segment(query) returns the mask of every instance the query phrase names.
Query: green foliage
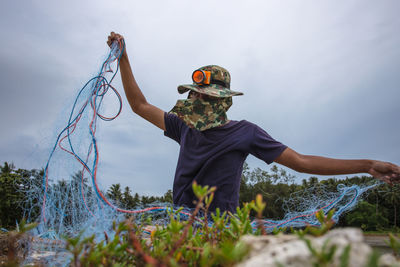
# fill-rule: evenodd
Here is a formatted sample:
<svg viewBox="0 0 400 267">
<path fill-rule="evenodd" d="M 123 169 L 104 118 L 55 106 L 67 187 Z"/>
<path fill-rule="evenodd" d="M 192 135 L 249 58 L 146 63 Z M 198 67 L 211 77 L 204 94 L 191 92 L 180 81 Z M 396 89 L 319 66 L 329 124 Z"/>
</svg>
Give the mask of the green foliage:
<svg viewBox="0 0 400 267">
<path fill-rule="evenodd" d="M 315 214 L 316 218 L 320 222 L 320 226 L 307 226 L 305 230 L 300 230 L 294 231 L 298 235 L 300 239 L 304 241 L 310 252 L 313 258 L 314 262 L 313 261 L 314 266 L 328 266 L 332 261 L 335 254 L 337 248 L 335 245 L 331 246 L 329 244 L 329 238 L 325 241 L 320 250 L 313 247 L 310 239 L 305 235 L 309 234 L 318 237 L 323 235 L 327 232 L 333 227 L 334 223 L 332 219 L 335 211 L 331 209 L 325 217 L 323 210 L 321 210 Z M 348 262 L 349 255 L 348 257 L 349 252 L 350 248 L 346 248 L 341 258 L 341 264 L 345 266 L 346 262 Z"/>
<path fill-rule="evenodd" d="M 350 256 L 351 245 L 347 245 L 344 250 L 340 258 L 340 267 L 347 267 L 349 266 L 349 262 Z"/>
<path fill-rule="evenodd" d="M 356 176 L 339 180 L 334 178 L 320 180 L 315 177 L 311 177 L 307 180 L 304 178 L 301 184 L 297 184 L 291 183 L 295 177 L 274 165 L 268 172 L 258 168 L 251 170 L 246 163 L 243 169 L 240 191 L 240 203 L 244 203 L 249 202 L 259 194 L 261 194 L 264 200 L 268 204 L 263 212 L 262 217 L 278 219 L 283 218 L 285 214 L 283 207 L 284 200 L 290 197 L 293 192 L 308 192 L 314 195 L 320 195 L 324 192 L 323 189 L 329 192 L 337 192 L 337 186 L 342 183 L 346 186 L 355 185 L 365 185 L 375 181 L 374 178 L 367 176 Z M 400 185 L 390 186 L 386 184 L 382 184 L 368 192 L 365 196 L 364 202 L 362 202 L 352 211 L 341 217 L 337 225 L 341 227 L 351 226 L 360 227 L 365 231 L 381 231 L 385 229 L 395 231 L 399 220 L 399 213 L 397 208 L 400 203 Z M 257 214 L 252 213 L 253 217 Z"/>
<path fill-rule="evenodd" d="M 112 239 L 106 236 L 102 242 L 95 243 L 93 238 L 77 238 L 69 240 L 69 249 L 75 258 L 72 264 L 89 265 L 112 265 L 117 266 L 129 262 L 133 265 L 164 265 L 168 266 L 187 265 L 209 266 L 214 265 L 230 266 L 245 256 L 247 248 L 239 242 L 240 236 L 254 232 L 249 222 L 251 217 L 283 218 L 284 214 L 282 207 L 283 199 L 288 198 L 292 193 L 312 188 L 312 194 L 321 194 L 321 188 L 336 191 L 337 185 L 365 184 L 374 180 L 370 177 L 364 176 L 337 180 L 333 178 L 320 181 L 315 177 L 303 180 L 302 184 L 293 184 L 294 176 L 275 166 L 269 171 L 258 169 L 251 170 L 245 163 L 241 182 L 240 199 L 242 206 L 235 214 L 228 214 L 217 209 L 211 216 L 214 222 L 212 226 L 207 224 L 208 216 L 202 216 L 203 223 L 196 222 L 194 215 L 188 221 L 182 222 L 179 218 L 179 214 L 170 214 L 170 223 L 164 227 L 159 227 L 146 239 L 142 239 L 142 229 L 147 224 L 137 225 L 129 221 L 115 227 L 116 234 Z M 373 189 L 359 205 L 339 222 L 339 226 L 355 226 L 367 230 L 396 229 L 399 219 L 397 207 L 400 203 L 400 186 L 382 185 Z M 21 192 L 28 189 L 32 184 L 41 186 L 43 171 L 16 169 L 13 165 L 6 162 L 0 169 L 0 227 L 12 229 L 22 220 L 25 197 Z M 128 186 L 123 189 L 117 184 L 108 189 L 108 196 L 125 208 L 132 209 L 154 202 L 172 202 L 172 191 L 168 190 L 165 195 L 160 197 L 132 195 Z M 199 200 L 196 208 L 195 215 L 200 211 L 204 214 L 208 214 L 208 208 L 213 199 L 214 189 L 194 185 L 194 191 Z M 306 238 L 306 234 L 317 236 L 322 235 L 332 227 L 329 216 L 316 215 L 321 224 L 321 227 L 310 227 L 295 232 L 302 238 Z M 328 243 L 320 251 L 314 250 L 315 264 L 325 265 L 331 256 L 332 250 Z M 70 181 L 60 180 L 49 188 L 56 187 L 65 188 L 69 186 L 78 187 L 82 176 L 78 173 Z M 399 256 L 399 239 L 392 236 L 389 244 Z M 348 266 L 349 250 L 345 250 L 341 256 L 341 266 Z M 371 255 L 368 266 L 376 266 L 378 256 Z M 36 218 L 40 214 L 39 208 L 31 210 L 30 218 Z M 259 222 L 256 234 L 265 234 L 264 229 Z M 38 204 L 40 197 L 30 200 L 29 205 Z M 286 229 L 274 229 L 274 235 L 286 231 Z M 90 195 L 89 186 L 85 180 L 84 185 Z"/>
<path fill-rule="evenodd" d="M 325 234 L 327 232 L 333 227 L 335 223 L 332 219 L 333 216 L 335 211 L 334 209 L 330 210 L 326 216 L 325 217 L 324 213 L 322 209 L 316 213 L 316 217 L 320 224 L 320 226 L 319 227 L 309 226 L 305 229 L 314 236 L 321 236 Z"/>
<path fill-rule="evenodd" d="M 260 232 L 262 235 L 266 235 L 265 227 L 261 221 L 262 217 L 262 213 L 266 206 L 266 204 L 262 199 L 262 195 L 260 194 L 259 193 L 256 197 L 255 203 L 253 200 L 250 204 L 250 206 L 257 214 L 257 227 Z"/>
<path fill-rule="evenodd" d="M 319 250 L 313 246 L 311 240 L 307 236 L 307 234 L 318 237 L 324 234 L 330 230 L 333 225 L 332 218 L 334 214 L 334 210 L 332 210 L 325 216 L 322 210 L 316 213 L 316 217 L 320 223 L 320 227 L 313 227 L 309 226 L 304 230 L 295 230 L 294 232 L 298 235 L 300 239 L 304 241 L 312 256 L 313 266 L 317 267 L 332 266 L 334 257 L 337 250 L 336 245 L 329 245 L 330 239 L 326 239 L 322 246 Z M 342 253 L 339 258 L 340 262 L 340 267 L 345 267 L 349 266 L 351 246 L 347 245 L 344 249 Z M 374 250 L 369 256 L 366 266 L 371 267 L 377 267 L 380 255 Z"/>
<path fill-rule="evenodd" d="M 386 242 L 392 249 L 394 255 L 398 258 L 400 258 L 400 235 L 397 235 L 397 239 L 396 236 L 394 234 L 390 233 L 389 234 L 389 241 L 386 241 Z"/>
<path fill-rule="evenodd" d="M 376 208 L 374 204 L 371 204 L 365 201 L 360 201 L 355 210 L 349 213 L 345 217 L 348 226 L 361 227 L 362 230 L 367 231 L 378 230 L 388 226 L 389 222 L 387 218 L 383 216 L 381 211 L 376 211 Z"/>
<path fill-rule="evenodd" d="M 23 170 L 16 170 L 14 164 L 9 164 L 5 161 L 4 166 L 0 166 L 0 227 L 9 229 L 13 229 L 15 227 L 17 222 L 21 221 L 23 216 L 23 206 L 22 202 L 24 198 L 23 190 L 27 188 L 26 179 L 28 179 L 33 175 L 37 175 L 37 172 L 30 172 Z"/>
<path fill-rule="evenodd" d="M 384 195 L 391 205 L 392 205 L 393 209 L 393 227 L 396 228 L 397 228 L 397 216 L 398 218 L 397 209 L 398 204 L 399 206 L 400 200 L 400 185 L 398 184 L 391 186 L 386 185 L 386 190 Z"/>
<path fill-rule="evenodd" d="M 249 247 L 244 243 L 240 241 L 241 236 L 248 234 L 264 234 L 262 224 L 258 225 L 257 231 L 252 232 L 250 212 L 254 211 L 259 219 L 267 205 L 261 195 L 257 195 L 255 200 L 244 204 L 242 208 L 238 208 L 235 214 L 228 214 L 217 209 L 215 213 L 209 214 L 213 219 L 213 224 L 208 226 L 207 219 L 208 209 L 213 199 L 215 188 L 206 186 L 201 186 L 194 183 L 192 188 L 198 199 L 196 207 L 187 221 L 180 220 L 180 211 L 169 211 L 170 221 L 166 226 L 152 226 L 150 219 L 141 224 L 135 224 L 132 219 L 113 225 L 114 235 L 111 239 L 106 234 L 102 241 L 96 242 L 94 236 L 83 238 L 81 233 L 75 237 L 66 238 L 67 244 L 66 248 L 73 255 L 70 265 L 75 266 L 233 266 L 245 258 L 249 251 Z M 303 230 L 294 231 L 305 243 L 311 253 L 313 266 L 331 266 L 337 250 L 336 246 L 330 245 L 330 241 L 326 240 L 320 249 L 315 248 L 307 235 L 322 236 L 332 228 L 334 211 L 332 209 L 326 216 L 321 209 L 315 216 L 320 223 L 318 227 L 310 226 Z M 350 244 L 344 250 L 340 256 L 340 266 L 349 266 Z M 13 238 L 21 236 L 37 225 L 27 225 L 23 220 Z M 399 253 L 400 241 L 391 235 L 390 244 L 395 253 Z M 5 266 L 18 266 L 22 260 L 13 254 Z M 379 255 L 373 252 L 368 261 L 368 266 L 377 266 Z M 144 228 L 153 227 L 150 235 L 144 235 Z M 274 234 L 281 233 L 285 229 L 274 229 Z M 198 220 L 199 210 L 206 214 Z M 13 247 L 10 251 L 16 251 Z"/>
<path fill-rule="evenodd" d="M 121 185 L 119 184 L 112 184 L 110 188 L 108 189 L 107 193 L 107 197 L 114 200 L 115 204 L 120 205 L 121 205 L 123 197 L 123 195 L 121 191 Z M 129 191 L 128 192 L 129 194 Z"/>
<path fill-rule="evenodd" d="M 195 209 L 187 222 L 179 219 L 179 210 L 174 212 L 170 211 L 170 222 L 165 226 L 156 226 L 149 236 L 143 236 L 143 229 L 149 226 L 145 224 L 138 225 L 129 220 L 113 226 L 115 234 L 111 240 L 106 236 L 102 242 L 94 243 L 94 236 L 85 238 L 80 235 L 73 238 L 67 238 L 67 249 L 74 255 L 70 266 L 180 266 L 184 265 L 191 266 L 232 266 L 248 254 L 248 247 L 239 240 L 242 235 L 252 233 L 250 214 L 251 208 L 260 208 L 259 204 L 247 204 L 234 215 L 228 216 L 226 212 L 222 213 L 218 210 L 211 215 L 214 221 L 213 226 L 208 226 L 205 220 L 207 216 L 202 217 L 202 222 L 195 221 L 196 215 L 201 209 L 205 214 L 211 202 L 215 188 L 204 187 L 193 183 L 193 190 L 198 199 Z M 231 228 L 225 227 L 231 223 Z"/>
<path fill-rule="evenodd" d="M 293 229 L 291 229 L 292 232 L 296 234 L 301 238 L 304 239 L 307 234 L 318 237 L 323 235 L 327 232 L 334 226 L 334 222 L 332 219 L 333 216 L 335 211 L 334 209 L 330 210 L 326 216 L 325 215 L 323 211 L 323 210 L 318 211 L 315 215 L 320 224 L 319 226 L 307 226 L 304 230 L 302 229 L 297 230 Z"/>
<path fill-rule="evenodd" d="M 195 216 L 201 208 L 205 212 L 210 205 L 214 188 L 204 187 L 194 184 L 193 189 L 199 200 L 195 209 L 188 221 L 180 221 L 179 216 L 179 211 L 170 211 L 170 222 L 165 226 L 156 226 L 149 236 L 143 236 L 143 230 L 148 225 L 138 225 L 129 220 L 113 226 L 115 234 L 111 242 L 108 237 L 96 244 L 93 237 L 82 239 L 81 234 L 77 237 L 67 239 L 67 248 L 74 255 L 70 266 L 233 266 L 245 258 L 249 251 L 249 247 L 240 241 L 240 237 L 247 234 L 260 234 L 260 230 L 253 233 L 250 223 L 250 210 L 254 210 L 258 215 L 266 205 L 262 200 L 261 196 L 257 197 L 255 201 L 246 204 L 234 214 L 221 213 L 219 209 L 211 215 L 214 221 L 212 227 L 204 223 L 205 216 L 202 223 L 195 223 Z M 310 252 L 313 266 L 332 266 L 334 258 L 338 250 L 335 245 L 331 245 L 329 238 L 324 242 L 321 248 L 314 247 L 308 235 L 321 236 L 331 229 L 333 225 L 332 218 L 334 214 L 333 209 L 325 216 L 322 210 L 315 214 L 321 226 L 308 227 L 304 230 L 296 231 L 300 239 L 304 241 Z M 347 245 L 339 257 L 340 267 L 349 267 L 351 246 Z M 379 255 L 375 252 L 370 255 L 367 266 L 377 266 Z M 399 246 L 398 240 L 392 239 L 395 248 Z M 284 265 L 277 263 L 277 267 Z"/>
<path fill-rule="evenodd" d="M 378 264 L 379 258 L 380 256 L 378 252 L 374 250 L 370 255 L 367 263 L 366 267 L 376 267 L 380 266 Z"/>
<path fill-rule="evenodd" d="M 16 203 L 23 198 L 22 193 L 18 191 L 18 186 L 21 181 L 21 177 L 18 174 L 10 172 L 11 173 L 4 173 L 0 174 L 0 204 L 1 202 L 0 211 L 0 225 L 4 228 L 8 228 L 15 227 L 16 221 L 21 219 L 23 211 L 20 207 L 16 206 Z"/>
<path fill-rule="evenodd" d="M 329 246 L 329 240 L 326 240 L 323 245 L 321 249 L 322 250 L 318 250 L 312 246 L 311 240 L 306 238 L 303 236 L 299 237 L 305 242 L 313 257 L 314 261 L 314 266 L 326 266 L 332 261 L 337 248 L 335 245 L 331 246 Z"/>
<path fill-rule="evenodd" d="M 133 197 L 131 194 L 131 190 L 127 185 L 122 193 L 121 184 L 112 184 L 110 188 L 107 191 L 107 198 L 111 200 L 118 206 L 122 207 L 126 209 L 136 209 L 143 206 L 156 202 L 163 203 L 173 203 L 172 190 L 168 190 L 164 195 L 160 197 L 156 196 L 141 196 L 136 192 Z"/>
<path fill-rule="evenodd" d="M 316 177 L 311 177 L 300 184 L 293 183 L 295 177 L 274 165 L 268 172 L 259 168 L 251 170 L 245 162 L 243 169 L 239 199 L 239 203 L 250 203 L 259 193 L 267 204 L 263 210 L 262 217 L 280 219 L 284 217 L 283 201 L 295 192 L 308 190 L 313 187 L 312 194 L 321 194 L 322 187 L 329 191 L 336 191 L 338 184 L 355 185 L 370 183 L 374 179 L 367 176 L 347 178 L 343 180 L 331 178 L 319 181 Z M 43 171 L 33 170 L 16 169 L 14 165 L 5 162 L 3 166 L 0 165 L 0 227 L 8 229 L 15 227 L 16 222 L 20 221 L 24 215 L 24 209 L 33 207 L 27 215 L 32 221 L 40 215 L 40 206 L 41 196 L 30 196 L 27 202 L 27 196 L 21 192 L 27 191 L 32 184 L 41 188 Z M 356 208 L 341 218 L 337 225 L 341 227 L 350 226 L 360 227 L 366 231 L 379 231 L 386 230 L 395 231 L 400 217 L 397 208 L 400 203 L 400 185 L 392 186 L 384 184 L 370 191 L 365 198 L 365 202 L 361 202 Z M 166 203 L 172 203 L 172 190 L 168 190 L 163 196 L 141 196 L 137 193 L 131 196 L 131 188 L 125 187 L 123 191 L 119 184 L 114 184 L 107 191 L 107 196 L 121 207 L 127 209 L 136 209 L 155 202 Z M 80 185 L 82 175 L 78 172 L 69 180 L 60 180 L 56 183 L 50 185 L 49 191 L 56 187 L 66 189 L 70 186 L 77 189 Z M 93 194 L 86 178 L 83 184 L 88 195 Z M 259 217 L 258 211 L 252 210 L 250 215 Z"/>
</svg>

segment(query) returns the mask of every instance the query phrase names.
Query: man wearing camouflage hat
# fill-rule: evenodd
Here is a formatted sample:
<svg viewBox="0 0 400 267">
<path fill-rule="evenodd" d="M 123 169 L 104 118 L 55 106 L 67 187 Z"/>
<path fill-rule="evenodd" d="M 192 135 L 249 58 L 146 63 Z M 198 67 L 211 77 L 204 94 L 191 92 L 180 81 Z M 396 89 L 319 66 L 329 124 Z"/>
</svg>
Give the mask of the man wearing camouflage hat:
<svg viewBox="0 0 400 267">
<path fill-rule="evenodd" d="M 230 73 L 225 69 L 215 65 L 206 66 L 195 70 L 192 74 L 193 84 L 180 85 L 177 91 L 182 94 L 189 91 L 188 99 L 179 100 L 170 112 L 165 112 L 147 102 L 135 80 L 131 70 L 127 54 L 125 49 L 120 61 L 121 77 L 128 102 L 134 112 L 163 130 L 165 135 L 171 138 L 180 144 L 180 151 L 173 186 L 173 201 L 175 205 L 193 207 L 195 198 L 192 189 L 194 179 L 198 184 L 218 187 L 210 210 L 214 210 L 218 207 L 223 211 L 235 212 L 238 205 L 240 181 L 244 162 L 247 156 L 251 154 L 269 164 L 273 162 L 279 163 L 296 171 L 313 174 L 328 175 L 363 173 L 368 173 L 381 180 L 391 184 L 400 182 L 400 167 L 391 163 L 373 160 L 343 160 L 314 156 L 302 155 L 275 140 L 262 129 L 256 125 L 245 120 L 240 121 L 228 120 L 226 113 L 232 103 L 232 96 L 243 95 L 230 89 Z M 122 40 L 122 36 L 112 32 L 108 38 L 109 46 L 115 40 Z"/>
</svg>

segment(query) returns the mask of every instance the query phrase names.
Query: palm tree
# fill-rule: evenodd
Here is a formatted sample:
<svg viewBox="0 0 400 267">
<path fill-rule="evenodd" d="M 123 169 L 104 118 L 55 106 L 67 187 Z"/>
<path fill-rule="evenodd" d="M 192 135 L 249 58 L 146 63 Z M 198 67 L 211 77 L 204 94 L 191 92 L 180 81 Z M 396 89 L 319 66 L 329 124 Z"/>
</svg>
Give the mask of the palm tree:
<svg viewBox="0 0 400 267">
<path fill-rule="evenodd" d="M 122 202 L 122 197 L 121 186 L 118 182 L 118 184 L 113 184 L 107 192 L 108 197 L 115 201 L 118 204 Z"/>
<path fill-rule="evenodd" d="M 134 208 L 135 205 L 134 200 L 131 194 L 130 193 L 131 190 L 130 189 L 127 185 L 124 190 L 123 197 L 123 203 L 125 207 L 126 208 L 130 209 Z"/>
<path fill-rule="evenodd" d="M 1 166 L 0 169 L 1 173 L 6 174 L 8 174 L 14 171 L 15 169 L 15 165 L 12 163 L 9 164 L 8 162 L 4 162 L 4 166 Z"/>
<path fill-rule="evenodd" d="M 384 194 L 385 198 L 386 196 L 390 202 L 393 206 L 394 210 L 394 226 L 396 229 L 397 225 L 397 205 L 400 201 L 400 186 L 398 185 L 394 185 L 396 186 L 389 186 L 389 190 Z"/>
</svg>

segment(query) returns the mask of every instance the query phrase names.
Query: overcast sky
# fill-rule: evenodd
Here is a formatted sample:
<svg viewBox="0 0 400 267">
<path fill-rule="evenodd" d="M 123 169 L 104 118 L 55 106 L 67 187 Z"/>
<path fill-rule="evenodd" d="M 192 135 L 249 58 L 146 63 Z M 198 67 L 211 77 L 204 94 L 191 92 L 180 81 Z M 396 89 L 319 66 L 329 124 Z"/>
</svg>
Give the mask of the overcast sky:
<svg viewBox="0 0 400 267">
<path fill-rule="evenodd" d="M 244 96 L 234 97 L 234 103 L 228 114 L 230 119 L 251 121 L 263 128 L 273 137 L 300 153 L 342 158 L 370 158 L 400 163 L 400 33 L 400 1 L 357 0 L 337 1 L 302 0 L 294 1 L 187 1 L 75 1 L 9 1 L 5 0 L 0 11 L 0 26 L 2 39 L 0 53 L 0 109 L 2 116 L 0 147 L 0 162 L 14 162 L 17 168 L 39 168 L 44 167 L 57 134 L 65 125 L 73 99 L 86 81 L 95 75 L 108 51 L 106 41 L 110 30 L 124 34 L 134 74 L 148 101 L 166 111 L 170 110 L 180 96 L 175 88 L 180 84 L 191 83 L 191 74 L 194 69 L 209 64 L 221 65 L 230 71 L 232 78 L 231 89 L 244 92 Z M 100 149 L 99 181 L 104 188 L 113 183 L 120 183 L 141 194 L 161 195 L 171 188 L 178 155 L 178 144 L 163 136 L 163 132 L 131 112 L 118 75 L 115 81 L 116 87 L 124 98 L 122 114 L 112 122 L 99 122 L 98 140 Z M 251 167 L 270 168 L 263 162 L 249 155 L 248 162 Z M 116 110 L 116 102 L 105 103 L 106 111 Z M 301 179 L 306 176 L 292 172 Z"/>
</svg>

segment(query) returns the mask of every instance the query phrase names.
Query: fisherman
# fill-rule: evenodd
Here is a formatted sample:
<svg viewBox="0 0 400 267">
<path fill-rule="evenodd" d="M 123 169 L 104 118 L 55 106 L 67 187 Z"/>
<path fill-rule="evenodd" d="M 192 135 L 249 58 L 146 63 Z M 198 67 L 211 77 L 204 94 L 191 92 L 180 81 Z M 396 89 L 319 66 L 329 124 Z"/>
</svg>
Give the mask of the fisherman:
<svg viewBox="0 0 400 267">
<path fill-rule="evenodd" d="M 120 61 L 120 69 L 123 85 L 127 99 L 133 111 L 140 116 L 164 131 L 164 135 L 171 138 L 181 145 L 173 186 L 173 204 L 179 206 L 194 207 L 195 196 L 192 190 L 193 180 L 202 185 L 216 186 L 217 188 L 210 210 L 214 210 L 218 207 L 223 211 L 229 211 L 234 212 L 239 204 L 239 193 L 240 181 L 244 162 L 247 156 L 251 154 L 269 164 L 273 162 L 281 164 L 298 172 L 321 175 L 331 175 L 367 173 L 378 179 L 390 184 L 400 183 L 400 167 L 391 163 L 368 159 L 356 160 L 346 160 L 329 158 L 317 156 L 303 155 L 272 138 L 268 133 L 256 125 L 245 120 L 237 121 L 228 119 L 226 113 L 232 103 L 232 97 L 243 93 L 230 90 L 230 73 L 225 69 L 215 65 L 205 66 L 194 71 L 192 75 L 193 84 L 179 85 L 177 91 L 181 94 L 189 91 L 187 99 L 179 100 L 170 112 L 166 112 L 148 103 L 137 83 L 132 72 L 125 48 Z M 113 41 L 123 41 L 123 36 L 112 31 L 107 42 L 110 47 Z"/>
</svg>

